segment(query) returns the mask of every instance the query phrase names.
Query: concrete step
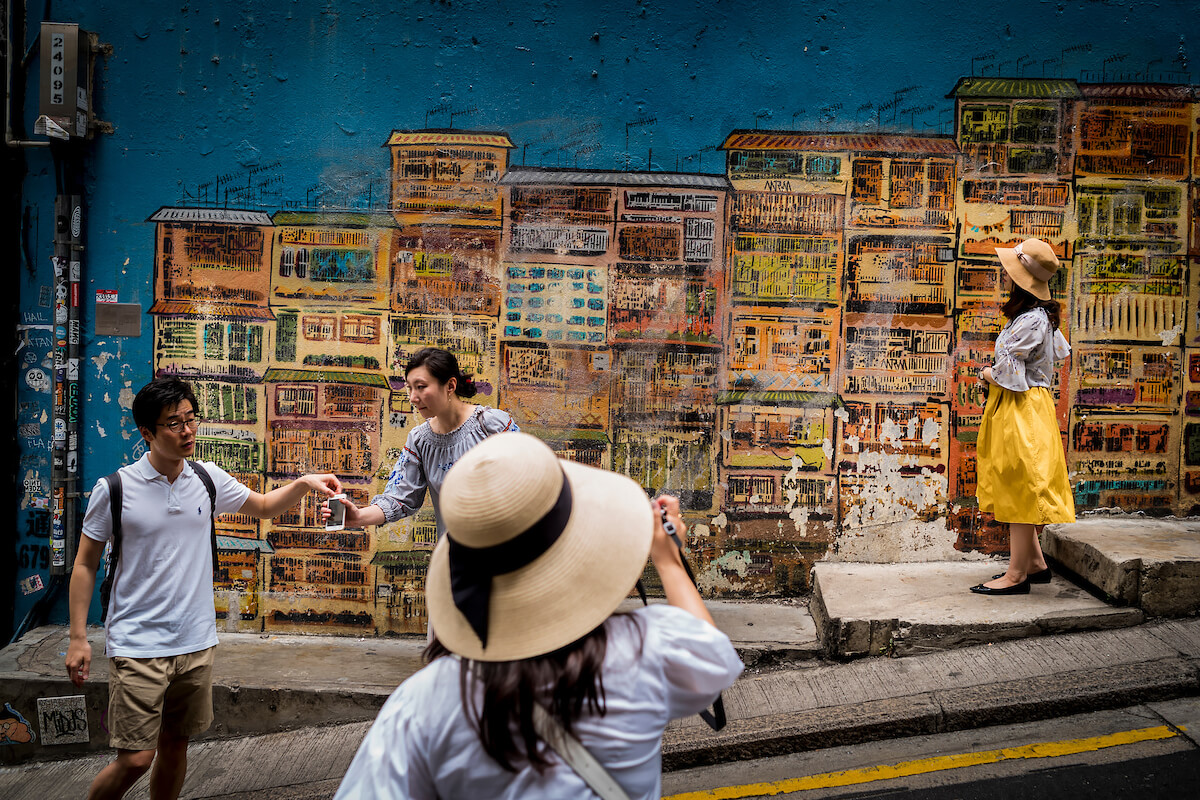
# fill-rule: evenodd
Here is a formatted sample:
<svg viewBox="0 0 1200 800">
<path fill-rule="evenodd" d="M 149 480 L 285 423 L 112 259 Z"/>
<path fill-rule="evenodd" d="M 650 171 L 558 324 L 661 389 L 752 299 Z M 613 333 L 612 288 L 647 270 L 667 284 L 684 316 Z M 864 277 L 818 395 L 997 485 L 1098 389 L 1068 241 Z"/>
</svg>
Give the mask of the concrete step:
<svg viewBox="0 0 1200 800">
<path fill-rule="evenodd" d="M 706 599 L 705 603 L 717 627 L 728 636 L 747 667 L 764 667 L 781 665 L 818 658 L 821 654 L 815 623 L 805 603 L 799 599 L 747 601 L 723 601 Z M 641 600 L 629 599 L 620 606 L 620 611 L 630 611 L 641 606 Z M 651 598 L 650 603 L 665 602 L 662 598 Z"/>
<path fill-rule="evenodd" d="M 1139 608 L 1113 608 L 1056 574 L 1051 584 L 1033 586 L 1030 594 L 992 597 L 970 593 L 968 587 L 988 580 L 1004 567 L 993 561 L 884 564 L 821 562 L 813 568 L 813 593 L 810 607 L 824 654 L 835 659 L 874 655 L 907 655 L 1056 633 L 1124 627 L 1141 623 L 1145 617 Z"/>
<path fill-rule="evenodd" d="M 1046 526 L 1042 535 L 1042 546 L 1047 557 L 1118 604 L 1136 607 L 1153 616 L 1184 616 L 1200 612 L 1200 520 L 1162 520 L 1125 517 L 1095 517 L 1068 524 Z"/>
</svg>

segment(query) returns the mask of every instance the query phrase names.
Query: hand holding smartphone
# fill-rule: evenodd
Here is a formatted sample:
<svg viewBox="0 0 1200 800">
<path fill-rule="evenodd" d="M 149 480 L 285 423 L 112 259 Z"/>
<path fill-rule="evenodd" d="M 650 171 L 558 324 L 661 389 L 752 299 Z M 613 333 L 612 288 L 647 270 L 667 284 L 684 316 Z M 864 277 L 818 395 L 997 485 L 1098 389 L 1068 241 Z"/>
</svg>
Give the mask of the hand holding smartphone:
<svg viewBox="0 0 1200 800">
<path fill-rule="evenodd" d="M 342 500 L 347 497 L 343 492 L 329 497 L 327 501 L 330 513 L 326 520 L 325 531 L 334 531 L 343 530 L 345 526 L 345 517 L 346 507 Z"/>
</svg>

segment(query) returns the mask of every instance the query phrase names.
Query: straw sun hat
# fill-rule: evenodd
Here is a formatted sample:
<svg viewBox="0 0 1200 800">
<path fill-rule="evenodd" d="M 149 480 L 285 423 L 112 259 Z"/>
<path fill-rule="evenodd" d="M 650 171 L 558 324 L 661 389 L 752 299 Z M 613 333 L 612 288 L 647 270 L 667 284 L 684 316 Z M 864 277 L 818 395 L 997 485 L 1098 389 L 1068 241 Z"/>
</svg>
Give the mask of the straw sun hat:
<svg viewBox="0 0 1200 800">
<path fill-rule="evenodd" d="M 440 495 L 440 509 L 448 531 L 433 551 L 427 578 L 427 603 L 430 625 L 443 645 L 461 657 L 482 661 L 520 660 L 552 652 L 586 635 L 613 613 L 640 577 L 648 558 L 654 523 L 650 502 L 640 486 L 625 476 L 558 459 L 547 445 L 529 434 L 511 432 L 492 436 L 472 448 L 447 474 Z"/>
<path fill-rule="evenodd" d="M 1060 263 L 1049 244 L 1039 239 L 1033 238 L 1024 241 L 1013 248 L 994 248 L 1003 267 L 1016 285 L 1020 286 L 1042 300 L 1051 300 L 1051 295 L 1048 283 L 1060 267 Z"/>
</svg>

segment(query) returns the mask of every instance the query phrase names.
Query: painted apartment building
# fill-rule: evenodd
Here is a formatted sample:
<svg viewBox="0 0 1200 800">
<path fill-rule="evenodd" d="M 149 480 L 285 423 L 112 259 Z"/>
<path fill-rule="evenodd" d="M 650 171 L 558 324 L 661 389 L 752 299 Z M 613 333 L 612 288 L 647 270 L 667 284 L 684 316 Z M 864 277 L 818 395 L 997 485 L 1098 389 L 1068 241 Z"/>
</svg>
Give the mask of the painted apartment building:
<svg viewBox="0 0 1200 800">
<path fill-rule="evenodd" d="M 1198 298 L 1188 285 L 1189 235 L 1189 196 L 1196 190 L 1188 152 L 1197 126 L 1196 99 L 1180 87 L 1110 84 L 1082 86 L 1072 119 L 1076 197 L 1077 244 L 1072 285 L 1072 334 L 1077 350 L 1073 360 L 1069 463 L 1077 475 L 1076 493 L 1085 505 L 1162 512 L 1176 509 L 1182 476 L 1183 397 L 1187 356 L 1184 333 L 1189 305 L 1194 315 Z"/>
<path fill-rule="evenodd" d="M 180 376 L 192 384 L 199 406 L 197 413 L 204 420 L 196 435 L 195 459 L 217 462 L 253 490 L 264 491 L 264 450 L 266 411 L 263 381 L 275 329 L 269 303 L 269 273 L 274 235 L 270 217 L 262 212 L 219 209 L 164 207 L 149 218 L 155 224 L 155 302 L 148 311 L 153 318 L 155 374 Z M 247 515 L 229 514 L 218 519 L 217 612 L 232 630 L 244 624 L 256 629 L 261 621 L 261 598 L 268 591 L 264 566 L 273 548 L 263 535 L 260 521 Z"/>
<path fill-rule="evenodd" d="M 553 448 L 580 461 L 625 473 L 651 491 L 672 487 L 691 511 L 712 512 L 715 469 L 712 430 L 720 355 L 719 308 L 724 270 L 724 235 L 728 185 L 721 176 L 660 173 L 581 171 L 512 167 L 501 181 L 509 207 L 503 246 L 504 289 L 501 318 L 502 390 L 504 405 L 527 430 L 546 439 Z"/>
</svg>

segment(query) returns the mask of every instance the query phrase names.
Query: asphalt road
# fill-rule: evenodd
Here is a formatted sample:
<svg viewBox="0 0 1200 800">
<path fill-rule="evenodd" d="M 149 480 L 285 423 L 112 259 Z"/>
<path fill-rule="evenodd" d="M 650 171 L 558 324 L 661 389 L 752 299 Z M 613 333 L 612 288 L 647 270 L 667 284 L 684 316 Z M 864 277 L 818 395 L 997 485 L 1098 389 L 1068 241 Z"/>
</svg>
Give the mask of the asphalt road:
<svg viewBox="0 0 1200 800">
<path fill-rule="evenodd" d="M 798 798 L 888 798 L 913 793 L 935 800 L 971 800 L 989 798 L 1120 798 L 1153 796 L 1151 792 L 1193 797 L 1200 782 L 1200 699 L 1193 698 L 1049 720 L 992 727 L 957 733 L 899 739 L 669 773 L 664 778 L 664 796 L 678 800 L 773 797 Z"/>
</svg>

